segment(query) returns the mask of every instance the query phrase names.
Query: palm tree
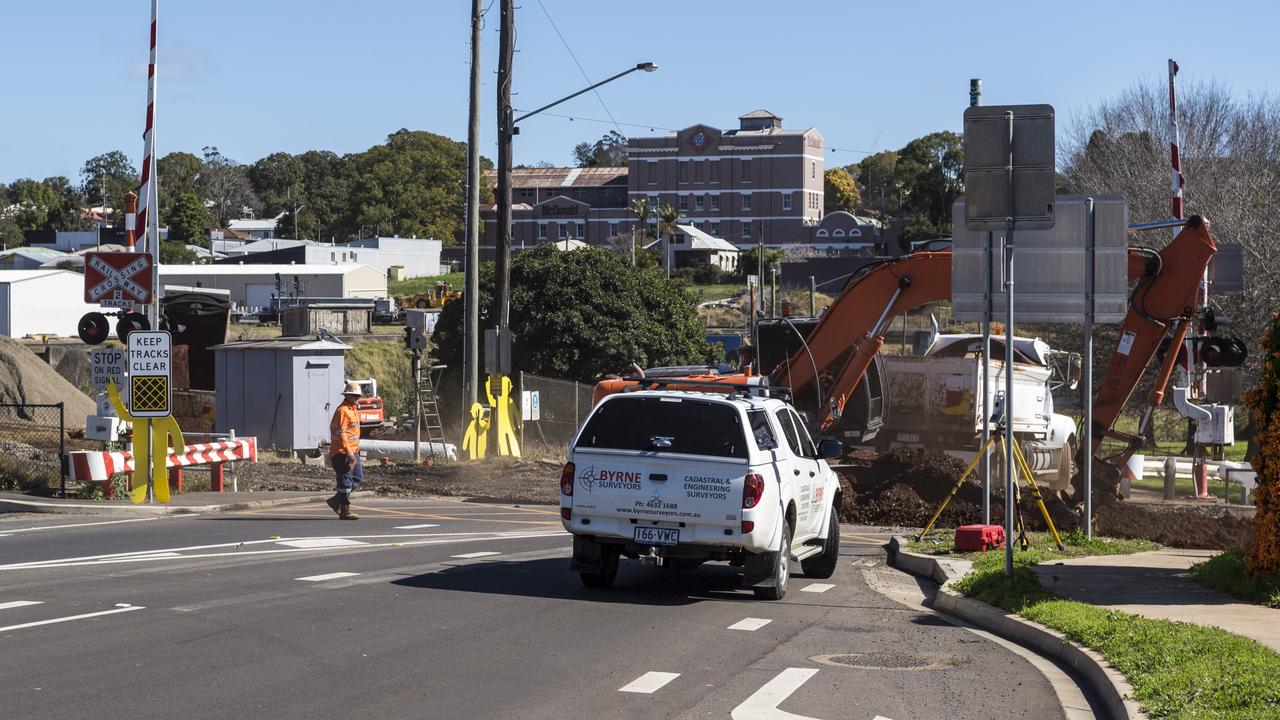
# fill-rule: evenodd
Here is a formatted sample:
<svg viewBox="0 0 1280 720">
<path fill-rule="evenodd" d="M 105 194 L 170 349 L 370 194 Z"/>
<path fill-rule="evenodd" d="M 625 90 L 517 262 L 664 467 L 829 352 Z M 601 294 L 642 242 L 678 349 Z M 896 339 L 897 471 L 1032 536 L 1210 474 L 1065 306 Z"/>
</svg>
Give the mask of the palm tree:
<svg viewBox="0 0 1280 720">
<path fill-rule="evenodd" d="M 627 209 L 638 217 L 638 222 L 637 227 L 633 227 L 631 233 L 630 253 L 633 267 L 636 265 L 636 247 L 640 241 L 638 236 L 642 233 L 647 236 L 647 221 L 651 217 L 652 209 L 647 200 L 643 198 L 638 198 L 631 201 Z"/>
</svg>

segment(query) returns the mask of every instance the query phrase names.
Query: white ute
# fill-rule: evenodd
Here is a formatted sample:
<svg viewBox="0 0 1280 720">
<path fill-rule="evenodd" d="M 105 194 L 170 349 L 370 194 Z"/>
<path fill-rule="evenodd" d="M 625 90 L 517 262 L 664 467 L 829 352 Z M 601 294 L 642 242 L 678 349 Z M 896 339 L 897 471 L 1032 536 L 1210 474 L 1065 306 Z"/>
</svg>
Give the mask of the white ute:
<svg viewBox="0 0 1280 720">
<path fill-rule="evenodd" d="M 798 561 L 806 577 L 829 578 L 835 570 L 839 545 L 839 480 L 823 458 L 839 456 L 844 451 L 839 440 L 813 442 L 799 414 L 783 400 L 761 396 L 761 387 L 728 394 L 662 390 L 625 392 L 605 397 L 594 409 L 574 440 L 561 479 L 561 514 L 564 527 L 575 536 L 572 567 L 589 587 L 608 587 L 613 583 L 621 556 L 692 569 L 706 561 L 725 561 L 744 568 L 744 584 L 752 588 L 757 598 L 776 600 L 784 596 L 792 563 Z"/>
</svg>

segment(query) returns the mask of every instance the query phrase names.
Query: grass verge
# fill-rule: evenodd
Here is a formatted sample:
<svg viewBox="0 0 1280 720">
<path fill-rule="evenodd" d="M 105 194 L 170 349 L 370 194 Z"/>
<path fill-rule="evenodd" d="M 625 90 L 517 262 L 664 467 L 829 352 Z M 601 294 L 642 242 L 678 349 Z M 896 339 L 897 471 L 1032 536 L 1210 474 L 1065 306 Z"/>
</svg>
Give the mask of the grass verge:
<svg viewBox="0 0 1280 720">
<path fill-rule="evenodd" d="M 953 584 L 956 590 L 1055 629 L 1073 641 L 1099 652 L 1113 667 L 1125 675 L 1133 687 L 1135 698 L 1152 718 L 1217 718 L 1227 720 L 1255 720 L 1280 717 L 1280 655 L 1252 640 L 1215 628 L 1147 618 L 1060 598 L 1040 584 L 1031 566 L 1064 556 L 1041 547 L 1016 553 L 1013 577 L 1004 576 L 1003 553 L 986 553 L 975 558 L 973 572 Z"/>
<path fill-rule="evenodd" d="M 1129 554 L 1157 549 L 1159 545 L 1149 540 L 1137 539 L 1087 538 L 1082 530 L 1075 530 L 1061 534 L 1065 548 L 1064 552 L 1053 548 L 1052 536 L 1047 532 L 1028 532 L 1031 548 L 1028 552 L 1049 552 L 1049 558 L 1065 558 L 1095 555 L 1110 555 Z M 1003 551 L 973 552 L 954 552 L 954 529 L 936 529 L 920 540 L 911 540 L 907 548 L 914 552 L 931 555 L 948 555 L 970 560 L 995 554 L 1003 558 Z"/>
<path fill-rule="evenodd" d="M 395 297 L 434 290 L 436 282 L 441 281 L 450 283 L 455 291 L 464 290 L 465 280 L 465 274 L 460 272 L 439 276 L 414 278 L 401 281 L 388 281 L 388 296 Z"/>
<path fill-rule="evenodd" d="M 1191 568 L 1191 575 L 1194 580 L 1210 588 L 1233 595 L 1248 601 L 1280 609 L 1280 575 L 1274 574 L 1258 576 L 1251 576 L 1246 573 L 1246 558 L 1243 550 L 1238 548 L 1223 552 Z"/>
</svg>

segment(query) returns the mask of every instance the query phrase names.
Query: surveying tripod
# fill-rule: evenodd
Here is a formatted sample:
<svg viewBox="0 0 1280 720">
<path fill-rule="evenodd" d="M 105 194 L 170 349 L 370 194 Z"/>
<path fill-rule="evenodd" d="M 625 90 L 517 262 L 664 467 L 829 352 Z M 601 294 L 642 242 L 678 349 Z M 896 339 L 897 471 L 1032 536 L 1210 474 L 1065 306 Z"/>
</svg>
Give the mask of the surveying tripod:
<svg viewBox="0 0 1280 720">
<path fill-rule="evenodd" d="M 1019 443 L 1015 442 L 1011 444 L 1014 463 L 1014 500 L 1017 540 L 1022 550 L 1026 550 L 1030 545 L 1021 511 L 1021 495 L 1017 477 L 1019 473 L 1024 477 L 1034 499 L 1055 541 L 1058 550 L 1066 549 L 1045 505 L 1039 488 L 1021 450 Z M 1003 445 L 1005 422 L 1002 412 L 995 419 L 997 424 L 995 430 L 958 479 L 924 528 L 916 537 L 917 541 L 921 540 L 933 527 L 951 501 L 983 457 L 994 446 L 999 450 Z"/>
</svg>

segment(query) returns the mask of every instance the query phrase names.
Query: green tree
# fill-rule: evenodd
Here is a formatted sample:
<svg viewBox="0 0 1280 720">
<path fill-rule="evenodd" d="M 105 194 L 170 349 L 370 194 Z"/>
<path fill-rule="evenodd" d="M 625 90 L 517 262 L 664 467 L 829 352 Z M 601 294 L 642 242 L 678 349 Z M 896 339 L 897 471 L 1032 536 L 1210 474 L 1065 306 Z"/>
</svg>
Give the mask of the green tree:
<svg viewBox="0 0 1280 720">
<path fill-rule="evenodd" d="M 631 267 L 625 259 L 602 248 L 591 247 L 565 252 L 546 245 L 515 255 L 511 266 L 511 327 L 513 334 L 513 362 L 516 370 L 591 383 L 604 374 L 627 372 L 633 362 L 643 367 L 712 362 L 716 351 L 705 341 L 705 329 L 697 316 L 694 300 L 680 280 L 666 278 L 650 270 Z M 435 359 L 456 368 L 461 365 L 463 303 L 452 302 L 445 305 L 433 337 Z M 481 270 L 480 325 L 487 328 L 493 288 L 493 266 L 490 262 Z"/>
<path fill-rule="evenodd" d="M 628 164 L 627 148 L 628 140 L 616 130 L 612 130 L 593 143 L 583 142 L 576 145 L 573 150 L 574 161 L 578 167 L 624 167 Z"/>
<path fill-rule="evenodd" d="M 0 249 L 6 249 L 24 245 L 24 239 L 22 228 L 12 219 L 5 216 L 4 212 L 7 208 L 0 207 Z"/>
<path fill-rule="evenodd" d="M 963 138 L 957 133 L 945 131 L 930 134 L 912 141 L 899 151 L 895 174 L 905 190 L 900 215 L 908 218 L 906 240 L 925 240 L 950 234 L 952 204 L 963 194 Z"/>
<path fill-rule="evenodd" d="M 189 191 L 178 194 L 165 220 L 169 229 L 169 240 L 181 244 L 192 244 L 204 247 L 209 247 L 208 223 L 209 214 L 203 203 L 195 193 Z"/>
<path fill-rule="evenodd" d="M 895 215 L 900 204 L 900 195 L 896 182 L 897 151 L 886 151 L 869 155 L 859 162 L 846 168 L 858 183 L 864 212 L 869 211 L 883 218 Z"/>
<path fill-rule="evenodd" d="M 63 176 L 55 176 L 44 179 L 43 184 L 52 191 L 58 199 L 57 203 L 49 208 L 46 227 L 58 231 L 72 231 L 89 229 L 92 225 L 84 213 L 85 199 L 79 189 L 71 183 L 69 179 Z"/>
<path fill-rule="evenodd" d="M 858 186 L 852 175 L 845 168 L 833 168 L 825 171 L 824 176 L 824 214 L 839 211 L 853 213 L 857 211 L 861 205 L 861 197 Z"/>
<path fill-rule="evenodd" d="M 738 268 L 741 277 L 744 281 L 748 275 L 757 275 L 760 268 L 759 264 L 760 252 L 759 246 L 753 246 L 740 253 Z M 763 255 L 764 265 L 763 269 L 762 282 L 767 281 L 774 268 L 781 274 L 781 264 L 784 258 L 784 251 L 780 249 L 763 248 Z"/>
<path fill-rule="evenodd" d="M 9 195 L 13 204 L 6 210 L 9 216 L 22 230 L 46 229 L 50 227 L 50 212 L 56 212 L 61 206 L 62 200 L 56 191 L 43 182 L 32 179 L 19 179 L 9 186 Z"/>
<path fill-rule="evenodd" d="M 104 197 L 108 206 L 117 209 L 124 208 L 124 195 L 131 191 L 137 191 L 140 181 L 138 171 L 122 151 L 115 150 L 87 159 L 80 172 L 82 193 L 94 205 L 102 202 Z"/>
<path fill-rule="evenodd" d="M 406 236 L 433 237 L 452 245 L 463 226 L 465 202 L 466 145 L 433 133 L 403 129 L 390 135 L 386 143 L 351 157 L 353 177 L 349 200 L 354 217 L 349 221 L 356 226 L 363 225 Z"/>
<path fill-rule="evenodd" d="M 195 264 L 198 260 L 196 253 L 181 242 L 172 240 L 165 240 L 160 243 L 160 262 L 163 264 Z"/>
<path fill-rule="evenodd" d="M 201 159 L 190 153 L 182 152 L 173 152 L 157 159 L 157 169 L 160 217 L 164 219 L 168 217 L 178 196 L 184 193 L 198 193 L 199 180 L 203 165 Z"/>
</svg>

